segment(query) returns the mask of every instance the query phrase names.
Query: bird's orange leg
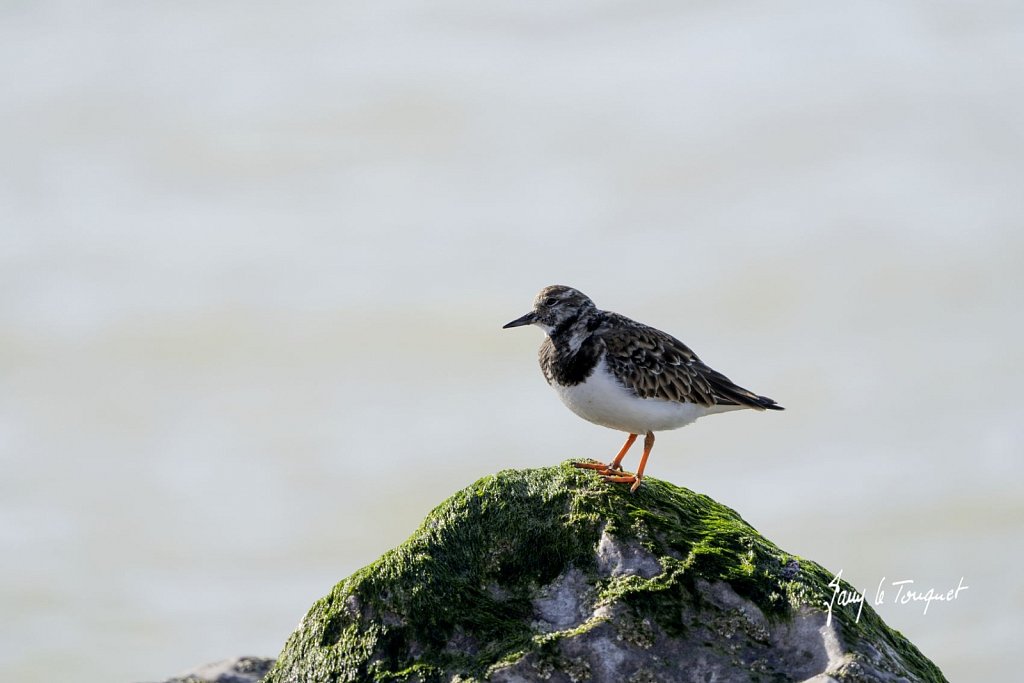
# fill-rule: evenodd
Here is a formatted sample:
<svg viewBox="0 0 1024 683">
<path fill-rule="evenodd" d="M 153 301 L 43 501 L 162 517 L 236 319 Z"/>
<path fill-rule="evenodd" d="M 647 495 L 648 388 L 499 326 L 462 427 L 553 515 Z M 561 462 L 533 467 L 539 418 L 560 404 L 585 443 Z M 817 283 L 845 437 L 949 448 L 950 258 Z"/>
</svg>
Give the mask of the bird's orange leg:
<svg viewBox="0 0 1024 683">
<path fill-rule="evenodd" d="M 602 473 L 622 469 L 621 462 L 637 438 L 637 434 L 631 433 L 618 454 L 610 465 L 606 465 L 602 463 L 576 462 L 572 464 L 577 468 L 590 469 L 595 469 Z"/>
<path fill-rule="evenodd" d="M 635 441 L 638 435 L 633 433 L 631 433 L 622 447 L 616 457 L 608 468 L 610 470 L 622 470 L 621 462 Z"/>
<path fill-rule="evenodd" d="M 630 492 L 635 492 L 641 484 L 642 479 L 647 460 L 653 447 L 655 439 L 653 432 L 649 431 L 646 435 L 644 443 L 644 449 L 636 475 L 626 474 L 619 475 L 611 474 L 611 469 L 606 473 L 601 473 L 605 481 L 615 483 L 631 483 Z"/>
</svg>

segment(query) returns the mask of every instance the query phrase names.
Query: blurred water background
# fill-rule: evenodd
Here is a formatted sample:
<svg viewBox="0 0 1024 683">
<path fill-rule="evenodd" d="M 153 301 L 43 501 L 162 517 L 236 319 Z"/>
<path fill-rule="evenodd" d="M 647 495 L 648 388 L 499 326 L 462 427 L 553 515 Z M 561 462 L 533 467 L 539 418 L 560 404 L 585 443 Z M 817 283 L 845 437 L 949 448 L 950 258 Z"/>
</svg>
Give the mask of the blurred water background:
<svg viewBox="0 0 1024 683">
<path fill-rule="evenodd" d="M 738 382 L 781 401 L 787 413 L 720 415 L 660 437 L 647 472 L 726 502 L 786 550 L 815 559 L 873 595 L 878 583 L 911 578 L 920 589 L 969 586 L 954 603 L 880 605 L 879 612 L 955 680 L 994 680 L 1019 666 L 1024 455 L 1024 4 L 1017 2 L 587 2 L 441 2 L 4 2 L 0 8 L 0 668 L 3 680 L 141 681 L 239 653 L 274 656 L 314 598 L 409 535 L 428 510 L 456 489 L 497 470 L 615 454 L 622 437 L 572 416 L 545 385 L 534 358 L 540 331 L 499 327 L 528 310 L 538 288 L 556 282 L 577 286 L 605 307 L 669 330 Z"/>
</svg>

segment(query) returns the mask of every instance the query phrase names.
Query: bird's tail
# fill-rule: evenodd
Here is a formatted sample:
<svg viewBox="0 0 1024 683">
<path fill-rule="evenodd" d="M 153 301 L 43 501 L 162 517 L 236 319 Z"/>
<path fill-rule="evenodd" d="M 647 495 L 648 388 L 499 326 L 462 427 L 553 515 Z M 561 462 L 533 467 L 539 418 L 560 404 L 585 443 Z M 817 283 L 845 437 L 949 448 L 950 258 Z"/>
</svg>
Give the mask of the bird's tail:
<svg viewBox="0 0 1024 683">
<path fill-rule="evenodd" d="M 773 410 L 786 410 L 783 406 L 779 405 L 775 400 L 765 396 L 756 396 L 755 402 L 757 406 L 762 409 Z"/>
</svg>

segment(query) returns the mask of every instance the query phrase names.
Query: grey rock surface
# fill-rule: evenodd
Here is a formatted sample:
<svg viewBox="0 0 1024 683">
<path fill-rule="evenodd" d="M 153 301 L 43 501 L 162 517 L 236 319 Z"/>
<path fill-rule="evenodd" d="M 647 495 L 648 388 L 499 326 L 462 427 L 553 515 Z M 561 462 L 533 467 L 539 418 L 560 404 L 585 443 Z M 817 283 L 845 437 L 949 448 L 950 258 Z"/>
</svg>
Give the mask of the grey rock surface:
<svg viewBox="0 0 1024 683">
<path fill-rule="evenodd" d="M 202 666 L 168 680 L 164 683 L 257 683 L 264 678 L 274 664 L 275 659 L 247 656 L 241 656 Z"/>
</svg>

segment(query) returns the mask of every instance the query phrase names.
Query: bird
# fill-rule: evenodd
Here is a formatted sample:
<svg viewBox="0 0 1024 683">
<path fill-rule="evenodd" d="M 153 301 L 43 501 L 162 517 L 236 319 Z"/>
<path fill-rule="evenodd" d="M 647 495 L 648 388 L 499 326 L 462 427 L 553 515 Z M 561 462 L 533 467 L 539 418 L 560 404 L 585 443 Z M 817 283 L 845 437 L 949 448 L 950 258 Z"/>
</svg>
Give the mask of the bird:
<svg viewBox="0 0 1024 683">
<path fill-rule="evenodd" d="M 572 412 L 592 423 L 629 434 L 623 446 L 610 464 L 589 461 L 572 463 L 579 468 L 595 470 L 608 483 L 630 484 L 631 494 L 640 487 L 657 432 L 680 428 L 708 415 L 741 409 L 784 410 L 776 401 L 739 386 L 723 374 L 709 367 L 684 343 L 665 332 L 611 311 L 600 310 L 583 292 L 566 285 L 553 285 L 543 288 L 535 298 L 532 311 L 504 325 L 503 329 L 534 325 L 547 334 L 539 349 L 539 364 L 547 382 Z M 635 473 L 626 472 L 621 463 L 640 434 L 644 435 L 643 452 Z"/>
</svg>

